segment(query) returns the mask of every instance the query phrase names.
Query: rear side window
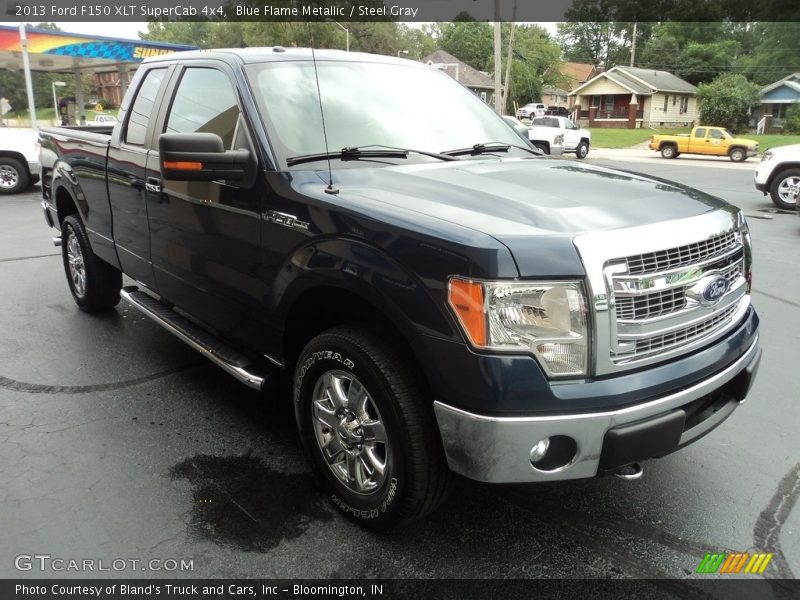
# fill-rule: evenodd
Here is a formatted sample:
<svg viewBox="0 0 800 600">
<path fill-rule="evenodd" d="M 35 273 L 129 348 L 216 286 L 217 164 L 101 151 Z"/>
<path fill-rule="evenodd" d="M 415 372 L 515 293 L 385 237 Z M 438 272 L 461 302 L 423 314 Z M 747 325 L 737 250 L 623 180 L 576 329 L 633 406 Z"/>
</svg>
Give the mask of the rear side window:
<svg viewBox="0 0 800 600">
<path fill-rule="evenodd" d="M 154 106 L 157 94 L 167 71 L 166 67 L 150 70 L 146 75 L 139 89 L 131 109 L 126 130 L 125 140 L 127 144 L 143 146 L 148 124 L 153 117 Z"/>
<path fill-rule="evenodd" d="M 706 134 L 706 129 L 704 128 L 699 128 L 695 130 L 695 137 L 698 138 L 704 138 Z"/>
<path fill-rule="evenodd" d="M 232 148 L 240 112 L 233 87 L 226 75 L 217 69 L 192 67 L 185 70 L 174 97 L 164 132 L 173 133 L 193 133 L 197 132 L 214 133 L 221 137 L 226 149 Z"/>
</svg>

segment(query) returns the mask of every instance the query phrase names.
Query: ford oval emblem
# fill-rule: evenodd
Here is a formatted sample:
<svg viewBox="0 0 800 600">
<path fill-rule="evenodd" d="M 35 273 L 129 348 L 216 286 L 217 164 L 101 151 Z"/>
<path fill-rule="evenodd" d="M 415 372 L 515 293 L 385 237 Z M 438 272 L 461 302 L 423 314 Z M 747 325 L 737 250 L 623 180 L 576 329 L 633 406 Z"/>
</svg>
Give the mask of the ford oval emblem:
<svg viewBox="0 0 800 600">
<path fill-rule="evenodd" d="M 702 291 L 702 297 L 707 303 L 712 304 L 718 302 L 726 293 L 730 287 L 730 281 L 725 277 L 719 276 L 712 279 L 706 283 Z"/>
</svg>

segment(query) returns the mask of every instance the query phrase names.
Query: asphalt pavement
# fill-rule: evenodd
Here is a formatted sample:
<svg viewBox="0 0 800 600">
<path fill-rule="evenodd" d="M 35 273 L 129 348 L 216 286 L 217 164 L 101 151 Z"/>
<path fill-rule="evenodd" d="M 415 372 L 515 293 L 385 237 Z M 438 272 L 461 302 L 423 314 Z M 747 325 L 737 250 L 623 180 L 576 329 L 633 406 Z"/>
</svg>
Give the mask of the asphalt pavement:
<svg viewBox="0 0 800 600">
<path fill-rule="evenodd" d="M 753 160 L 732 168 L 685 159 L 635 162 L 592 151 L 587 162 L 641 171 L 692 185 L 741 206 L 748 216 L 755 246 L 754 303 L 761 317 L 761 341 L 764 351 L 760 373 L 747 401 L 721 428 L 684 450 L 646 464 L 643 479 L 629 482 L 614 477 L 527 486 L 488 486 L 462 480 L 445 507 L 423 522 L 393 533 L 378 535 L 361 530 L 335 513 L 314 485 L 301 453 L 285 391 L 261 395 L 245 388 L 123 302 L 112 313 L 94 317 L 77 311 L 67 288 L 58 249 L 53 247 L 39 207 L 39 191 L 0 199 L 0 551 L 0 577 L 78 577 L 86 574 L 46 569 L 17 570 L 20 555 L 128 561 L 122 571 L 97 576 L 154 577 L 405 578 L 665 578 L 655 584 L 678 597 L 690 596 L 696 570 L 706 552 L 762 551 L 775 553 L 764 578 L 793 578 L 800 574 L 800 512 L 795 505 L 800 488 L 800 453 L 797 354 L 800 343 L 800 218 L 780 211 L 752 187 Z M 191 561 L 191 570 L 170 570 L 173 561 Z"/>
</svg>

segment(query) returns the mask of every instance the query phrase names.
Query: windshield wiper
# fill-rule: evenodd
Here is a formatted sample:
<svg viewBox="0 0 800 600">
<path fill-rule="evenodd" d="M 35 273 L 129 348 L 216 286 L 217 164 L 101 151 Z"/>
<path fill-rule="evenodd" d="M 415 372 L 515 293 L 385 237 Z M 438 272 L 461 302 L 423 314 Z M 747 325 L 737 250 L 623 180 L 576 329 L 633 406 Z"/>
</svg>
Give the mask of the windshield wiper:
<svg viewBox="0 0 800 600">
<path fill-rule="evenodd" d="M 346 147 L 333 152 L 303 155 L 287 158 L 287 166 L 291 166 L 303 163 L 329 159 L 354 160 L 369 158 L 407 158 L 410 153 L 423 155 L 447 161 L 460 160 L 455 157 L 435 152 L 380 145 L 375 144 L 357 147 Z"/>
<path fill-rule="evenodd" d="M 489 142 L 485 143 L 480 143 L 476 144 L 471 147 L 444 151 L 442 154 L 450 156 L 485 154 L 499 152 L 507 152 L 511 147 L 519 149 L 538 156 L 541 154 L 532 148 L 528 148 L 519 145 L 495 142 Z"/>
</svg>

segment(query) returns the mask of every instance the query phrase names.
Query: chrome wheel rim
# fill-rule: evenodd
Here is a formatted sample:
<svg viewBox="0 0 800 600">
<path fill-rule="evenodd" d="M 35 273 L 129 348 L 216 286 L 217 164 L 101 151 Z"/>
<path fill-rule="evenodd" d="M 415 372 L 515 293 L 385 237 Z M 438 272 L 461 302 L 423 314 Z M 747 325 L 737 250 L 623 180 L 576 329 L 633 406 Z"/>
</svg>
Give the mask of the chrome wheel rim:
<svg viewBox="0 0 800 600">
<path fill-rule="evenodd" d="M 355 376 L 339 369 L 325 372 L 318 380 L 313 390 L 312 415 L 315 438 L 324 459 L 337 480 L 354 493 L 365 495 L 381 489 L 390 471 L 391 455 L 385 428 L 376 404 L 367 390 Z"/>
<path fill-rule="evenodd" d="M 19 173 L 16 168 L 9 165 L 0 165 L 0 187 L 7 189 L 11 189 L 18 185 L 19 181 Z"/>
<path fill-rule="evenodd" d="M 782 201 L 788 204 L 797 205 L 798 195 L 800 195 L 800 177 L 796 176 L 792 176 L 784 179 L 780 184 L 778 188 L 778 194 Z"/>
<path fill-rule="evenodd" d="M 69 274 L 75 293 L 80 297 L 85 296 L 86 278 L 85 265 L 81 249 L 76 236 L 70 228 L 68 235 L 66 246 L 67 259 L 69 268 Z"/>
</svg>

